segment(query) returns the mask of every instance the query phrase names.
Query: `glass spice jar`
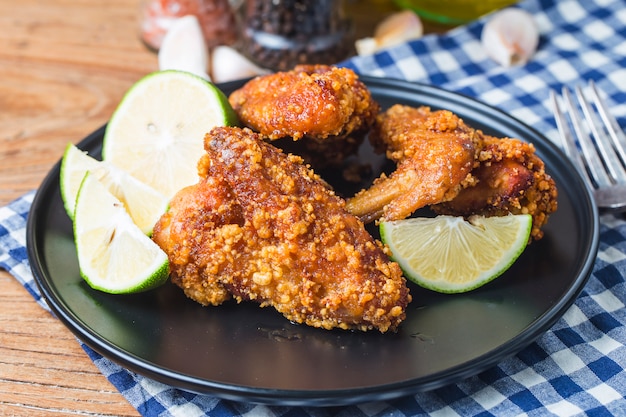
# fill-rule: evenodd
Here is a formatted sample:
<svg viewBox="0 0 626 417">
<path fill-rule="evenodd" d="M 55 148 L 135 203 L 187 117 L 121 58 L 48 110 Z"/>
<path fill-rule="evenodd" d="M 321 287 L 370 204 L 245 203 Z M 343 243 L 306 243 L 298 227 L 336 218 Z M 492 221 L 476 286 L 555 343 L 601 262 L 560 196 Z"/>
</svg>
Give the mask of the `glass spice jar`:
<svg viewBox="0 0 626 417">
<path fill-rule="evenodd" d="M 239 50 L 256 64 L 264 68 L 280 71 L 287 70 L 298 64 L 333 64 L 349 56 L 352 47 L 351 22 L 344 14 L 342 0 L 321 0 L 317 1 L 299 0 L 248 0 L 241 4 L 239 14 L 241 28 L 240 33 Z"/>
<path fill-rule="evenodd" d="M 167 31 L 176 19 L 188 15 L 195 15 L 203 32 L 208 48 L 220 45 L 231 45 L 237 40 L 237 32 L 235 14 L 228 0 L 144 0 L 141 5 L 140 20 L 141 40 L 153 50 L 158 50 Z"/>
</svg>

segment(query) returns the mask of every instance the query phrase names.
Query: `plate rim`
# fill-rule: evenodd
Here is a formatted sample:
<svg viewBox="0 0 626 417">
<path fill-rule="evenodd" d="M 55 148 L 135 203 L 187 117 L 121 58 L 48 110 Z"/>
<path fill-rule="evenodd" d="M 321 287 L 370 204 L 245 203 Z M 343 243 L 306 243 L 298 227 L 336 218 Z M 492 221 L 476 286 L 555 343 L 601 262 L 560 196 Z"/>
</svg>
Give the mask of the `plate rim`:
<svg viewBox="0 0 626 417">
<path fill-rule="evenodd" d="M 235 401 L 247 401 L 261 404 L 299 406 L 332 406 L 353 404 L 364 401 L 371 401 L 373 394 L 379 400 L 386 400 L 439 388 L 477 374 L 495 365 L 504 359 L 517 353 L 532 343 L 555 323 L 575 301 L 591 275 L 599 245 L 599 215 L 591 192 L 571 163 L 557 146 L 534 128 L 499 109 L 472 97 L 436 86 L 402 80 L 361 75 L 359 78 L 372 88 L 393 88 L 407 91 L 411 94 L 452 99 L 456 102 L 469 102 L 498 116 L 501 122 L 520 126 L 541 140 L 541 146 L 562 157 L 562 163 L 576 175 L 576 185 L 569 185 L 582 191 L 586 197 L 586 209 L 591 215 L 589 228 L 591 232 L 584 261 L 580 266 L 578 275 L 572 281 L 567 291 L 555 304 L 536 319 L 523 331 L 491 351 L 463 363 L 425 377 L 388 384 L 357 389 L 313 390 L 291 390 L 251 387 L 214 381 L 178 373 L 174 370 L 165 369 L 127 352 L 122 351 L 115 345 L 90 329 L 76 326 L 82 322 L 57 294 L 43 271 L 41 263 L 43 255 L 39 253 L 36 241 L 38 211 L 46 208 L 45 199 L 53 190 L 59 174 L 61 160 L 51 168 L 35 194 L 27 221 L 26 237 L 28 258 L 36 283 L 46 302 L 61 321 L 85 344 L 103 356 L 131 370 L 176 387 L 202 394 L 208 394 Z M 104 133 L 105 124 L 81 140 L 78 145 L 84 147 L 95 143 L 96 148 L 102 145 L 100 138 Z M 229 90 L 246 80 L 239 80 L 218 85 L 222 90 Z"/>
</svg>

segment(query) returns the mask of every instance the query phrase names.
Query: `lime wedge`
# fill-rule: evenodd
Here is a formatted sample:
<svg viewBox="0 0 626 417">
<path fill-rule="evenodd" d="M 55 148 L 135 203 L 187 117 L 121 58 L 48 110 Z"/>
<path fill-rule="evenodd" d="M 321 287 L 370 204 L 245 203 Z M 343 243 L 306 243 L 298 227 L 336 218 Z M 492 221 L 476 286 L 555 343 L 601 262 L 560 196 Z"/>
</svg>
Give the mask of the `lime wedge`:
<svg viewBox="0 0 626 417">
<path fill-rule="evenodd" d="M 179 190 L 198 181 L 197 163 L 204 152 L 204 137 L 213 127 L 236 124 L 237 118 L 225 95 L 213 84 L 202 78 L 187 72 L 175 70 L 166 70 L 147 75 L 132 86 L 125 95 L 113 114 L 105 132 L 103 143 L 103 159 L 112 163 L 170 198 Z"/>
<path fill-rule="evenodd" d="M 414 218 L 380 223 L 381 240 L 389 246 L 392 253 L 392 257 L 401 267 L 407 278 L 421 286 L 441 293 L 455 293 L 466 292 L 480 287 L 498 277 L 512 265 L 528 245 L 532 224 L 532 216 L 524 214 L 498 217 L 471 216 L 467 221 L 461 217 L 447 216 L 443 215 L 432 218 Z"/>
<path fill-rule="evenodd" d="M 92 288 L 109 293 L 118 294 L 134 293 L 148 290 L 164 284 L 168 278 L 168 258 L 164 251 L 139 229 L 125 209 L 123 204 L 110 193 L 105 186 L 92 175 L 87 173 L 80 187 L 76 201 L 74 225 L 75 242 L 81 275 Z"/>
<path fill-rule="evenodd" d="M 61 163 L 60 172 L 60 190 L 65 209 L 69 217 L 73 220 L 76 198 L 82 181 L 87 171 L 97 171 L 99 164 L 98 160 L 89 156 L 71 143 L 66 146 Z"/>
<path fill-rule="evenodd" d="M 151 235 L 154 226 L 162 214 L 167 210 L 169 202 L 165 196 L 153 188 L 143 183 L 126 172 L 109 163 L 97 160 L 79 149 L 74 144 L 68 144 L 61 163 L 60 176 L 60 189 L 65 208 L 69 216 L 73 221 L 76 199 L 81 183 L 88 171 L 96 178 L 118 199 L 122 202 L 133 220 L 145 234 Z"/>
</svg>

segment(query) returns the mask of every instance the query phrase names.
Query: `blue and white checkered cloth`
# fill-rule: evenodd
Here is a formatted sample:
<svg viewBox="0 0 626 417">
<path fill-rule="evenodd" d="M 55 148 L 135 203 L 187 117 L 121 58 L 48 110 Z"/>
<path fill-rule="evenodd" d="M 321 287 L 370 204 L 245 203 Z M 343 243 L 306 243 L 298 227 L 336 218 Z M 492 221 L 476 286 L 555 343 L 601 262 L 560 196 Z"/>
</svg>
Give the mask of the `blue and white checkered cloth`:
<svg viewBox="0 0 626 417">
<path fill-rule="evenodd" d="M 140 413 L 146 416 L 315 416 L 469 416 L 514 415 L 601 416 L 626 415 L 626 219 L 622 216 L 603 215 L 601 219 L 600 247 L 591 278 L 575 303 L 553 327 L 535 342 L 515 356 L 486 371 L 459 383 L 429 392 L 390 401 L 329 408 L 279 407 L 239 403 L 182 391 L 125 370 L 83 345 L 86 352 L 104 374 Z M 403 79 L 435 85 L 473 97 L 499 108 L 526 122 L 553 140 L 558 138 L 548 101 L 549 88 L 560 89 L 562 85 L 582 85 L 592 78 L 604 93 L 621 126 L 626 126 L 626 0 L 526 0 L 517 5 L 533 15 L 541 33 L 539 49 L 531 61 L 524 66 L 505 68 L 499 66 L 487 57 L 479 41 L 485 18 L 442 35 L 432 35 L 392 48 L 369 57 L 357 57 L 343 63 L 362 74 Z M 26 219 L 34 193 L 29 193 L 0 210 L 0 265 L 20 281 L 43 308 L 48 308 L 41 298 L 30 271 L 25 246 Z"/>
</svg>

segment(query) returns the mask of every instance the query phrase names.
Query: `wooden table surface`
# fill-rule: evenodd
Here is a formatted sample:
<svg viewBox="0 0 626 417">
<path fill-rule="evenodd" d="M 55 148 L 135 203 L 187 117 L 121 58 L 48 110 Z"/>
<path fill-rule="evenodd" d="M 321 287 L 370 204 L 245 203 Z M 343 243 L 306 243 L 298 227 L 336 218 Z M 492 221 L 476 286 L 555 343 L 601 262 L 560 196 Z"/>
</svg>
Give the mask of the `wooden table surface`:
<svg viewBox="0 0 626 417">
<path fill-rule="evenodd" d="M 139 40 L 137 32 L 138 1 L 114 0 L 99 2 L 91 0 L 59 0 L 42 2 L 38 0 L 0 0 L 0 138 L 0 205 L 4 206 L 26 192 L 37 188 L 48 171 L 61 156 L 68 141 L 76 143 L 107 121 L 125 91 L 144 74 L 157 69 L 157 56 L 146 49 Z M 79 345 L 73 334 L 34 301 L 31 295 L 9 274 L 0 269 L 0 416 L 96 415 L 135 416 L 140 415 L 99 371 Z"/>
<path fill-rule="evenodd" d="M 99 2 L 92 0 L 0 0 L 0 139 L 0 207 L 5 205 L 27 192 L 37 188 L 49 170 L 61 157 L 67 142 L 77 143 L 107 121 L 125 91 L 142 76 L 157 69 L 157 56 L 142 45 L 137 34 L 139 0 L 112 0 Z M 29 293 L 6 271 L 0 269 L 0 416 L 89 415 L 134 416 L 139 414 L 108 381 L 85 354 L 70 331 L 63 324 L 37 305 Z M 357 31 L 365 32 L 389 10 L 391 2 L 378 0 L 368 8 L 352 7 L 353 15 L 360 21 Z"/>
</svg>

